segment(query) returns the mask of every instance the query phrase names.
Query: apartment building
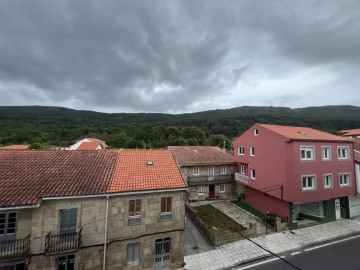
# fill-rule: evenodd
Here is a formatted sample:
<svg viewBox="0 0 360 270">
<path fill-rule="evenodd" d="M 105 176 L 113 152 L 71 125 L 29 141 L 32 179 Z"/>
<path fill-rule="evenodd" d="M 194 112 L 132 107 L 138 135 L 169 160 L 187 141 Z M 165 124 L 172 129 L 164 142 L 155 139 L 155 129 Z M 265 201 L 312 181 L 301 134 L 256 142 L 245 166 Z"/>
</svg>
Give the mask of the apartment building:
<svg viewBox="0 0 360 270">
<path fill-rule="evenodd" d="M 0 269 L 67 269 L 176 269 L 182 267 L 184 260 L 183 246 L 184 236 L 184 202 L 186 186 L 171 152 L 167 150 L 70 151 L 42 150 L 0 150 Z"/>
<path fill-rule="evenodd" d="M 289 223 L 290 228 L 295 228 L 309 220 L 324 222 L 349 217 L 349 209 L 348 196 L 356 194 L 355 182 L 353 144 L 351 140 L 309 128 L 260 124 L 256 124 L 234 141 L 234 157 L 239 166 L 239 171 L 236 175 L 236 180 L 245 185 L 245 202 L 254 207 L 264 212 L 273 212 Z"/>
<path fill-rule="evenodd" d="M 243 186 L 239 185 L 238 190 L 234 179 L 235 173 L 237 170 L 237 164 L 233 157 L 227 153 L 222 149 L 218 147 L 206 146 L 170 146 L 169 149 L 173 154 L 188 185 L 189 197 L 190 200 L 221 199 L 225 199 L 236 198 L 239 194 L 243 192 Z"/>
</svg>

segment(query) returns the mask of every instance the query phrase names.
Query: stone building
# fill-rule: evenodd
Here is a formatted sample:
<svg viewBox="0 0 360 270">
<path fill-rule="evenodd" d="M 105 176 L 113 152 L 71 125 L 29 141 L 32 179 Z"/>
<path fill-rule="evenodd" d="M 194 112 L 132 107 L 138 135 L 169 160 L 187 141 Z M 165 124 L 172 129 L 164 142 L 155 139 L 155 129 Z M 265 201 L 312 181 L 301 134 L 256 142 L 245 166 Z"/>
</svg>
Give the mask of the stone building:
<svg viewBox="0 0 360 270">
<path fill-rule="evenodd" d="M 170 150 L 70 151 L 0 150 L 0 269 L 67 269 L 176 269 L 182 267 L 184 260 L 183 246 L 184 236 L 184 202 L 186 186 Z"/>
<path fill-rule="evenodd" d="M 181 172 L 188 183 L 189 199 L 192 200 L 219 199 L 227 199 L 234 198 L 243 193 L 243 187 L 240 183 L 237 187 L 234 176 L 234 173 L 238 171 L 237 164 L 232 156 L 228 154 L 222 149 L 218 147 L 206 146 L 170 146 L 169 148 L 172 152 L 180 168 Z"/>
</svg>

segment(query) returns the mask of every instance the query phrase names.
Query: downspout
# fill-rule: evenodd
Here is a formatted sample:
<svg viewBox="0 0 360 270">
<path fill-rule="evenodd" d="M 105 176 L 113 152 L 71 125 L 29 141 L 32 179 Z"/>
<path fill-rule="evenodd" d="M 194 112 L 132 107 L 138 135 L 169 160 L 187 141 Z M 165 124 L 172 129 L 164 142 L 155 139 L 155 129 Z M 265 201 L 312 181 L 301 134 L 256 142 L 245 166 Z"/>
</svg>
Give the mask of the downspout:
<svg viewBox="0 0 360 270">
<path fill-rule="evenodd" d="M 103 270 L 106 270 L 106 258 L 107 242 L 107 238 L 108 222 L 108 217 L 109 201 L 109 196 L 106 196 L 106 205 L 105 222 L 104 239 L 104 247 L 103 264 Z"/>
</svg>

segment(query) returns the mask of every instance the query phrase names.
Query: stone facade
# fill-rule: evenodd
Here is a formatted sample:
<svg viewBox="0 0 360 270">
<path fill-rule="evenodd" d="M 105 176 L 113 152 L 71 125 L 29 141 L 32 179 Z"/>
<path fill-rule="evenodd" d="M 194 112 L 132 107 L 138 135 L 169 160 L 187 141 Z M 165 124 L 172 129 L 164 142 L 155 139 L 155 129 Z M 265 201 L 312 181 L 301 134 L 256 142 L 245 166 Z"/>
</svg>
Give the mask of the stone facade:
<svg viewBox="0 0 360 270">
<path fill-rule="evenodd" d="M 190 193 L 190 200 L 220 199 L 232 199 L 238 196 L 237 190 L 238 192 L 237 186 L 234 179 L 234 174 L 237 170 L 237 166 L 232 164 L 221 164 L 219 165 L 207 165 L 181 166 L 180 170 L 184 178 L 187 182 L 189 186 L 188 190 Z M 214 172 L 213 176 L 209 176 L 209 167 L 213 167 Z M 222 167 L 226 167 L 226 173 L 222 172 Z M 199 173 L 194 175 L 194 168 Z M 199 188 L 200 185 L 203 188 Z"/>
<path fill-rule="evenodd" d="M 108 200 L 108 223 L 106 257 L 106 269 L 155 269 L 155 241 L 159 239 L 170 238 L 170 247 L 171 269 L 181 268 L 184 261 L 183 243 L 184 239 L 184 222 L 185 212 L 184 205 L 185 193 L 180 191 L 158 192 L 133 195 L 110 196 Z M 107 198 L 103 197 L 60 200 L 44 200 L 39 208 L 19 210 L 17 216 L 16 237 L 19 239 L 31 234 L 31 261 L 28 265 L 29 270 L 41 269 L 48 270 L 58 269 L 58 258 L 69 254 L 75 256 L 75 269 L 103 269 L 104 245 Z M 58 234 L 60 230 L 60 210 L 77 208 L 76 232 L 82 230 L 82 243 L 79 251 L 46 255 L 45 248 L 46 237 L 49 232 Z M 129 200 L 141 199 L 141 221 L 139 225 L 129 225 L 128 221 L 129 215 Z M 171 210 L 172 218 L 167 221 L 161 221 L 161 197 L 171 197 Z M 139 243 L 139 262 L 131 264 L 127 263 L 127 245 L 132 243 Z"/>
</svg>

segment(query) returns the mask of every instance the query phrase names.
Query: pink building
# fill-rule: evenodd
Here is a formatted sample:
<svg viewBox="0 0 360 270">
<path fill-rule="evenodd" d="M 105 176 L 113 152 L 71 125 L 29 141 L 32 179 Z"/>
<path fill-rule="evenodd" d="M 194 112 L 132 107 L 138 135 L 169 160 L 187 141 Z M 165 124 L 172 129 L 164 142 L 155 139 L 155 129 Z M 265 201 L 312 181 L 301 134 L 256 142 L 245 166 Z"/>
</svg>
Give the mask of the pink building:
<svg viewBox="0 0 360 270">
<path fill-rule="evenodd" d="M 263 212 L 270 212 L 276 214 L 289 223 L 291 229 L 310 221 L 324 222 L 349 217 L 349 209 L 348 196 L 356 195 L 353 149 L 353 144 L 351 140 L 309 128 L 271 125 L 265 124 L 256 124 L 234 141 L 234 157 L 239 166 L 239 171 L 236 175 L 236 180 L 245 185 L 245 202 L 251 206 Z"/>
</svg>

